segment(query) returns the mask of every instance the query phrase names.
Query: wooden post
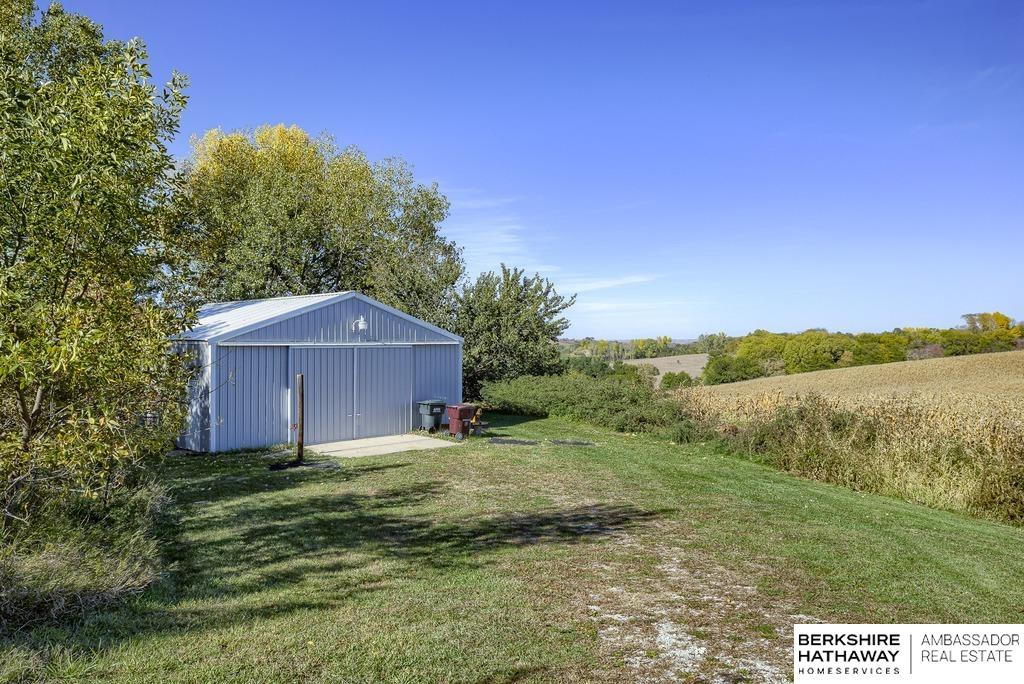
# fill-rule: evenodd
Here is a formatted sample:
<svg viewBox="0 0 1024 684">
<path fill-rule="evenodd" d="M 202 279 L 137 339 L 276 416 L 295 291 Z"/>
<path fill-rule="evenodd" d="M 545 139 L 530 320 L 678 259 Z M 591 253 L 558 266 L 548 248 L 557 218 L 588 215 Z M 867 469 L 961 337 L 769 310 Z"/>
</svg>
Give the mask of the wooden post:
<svg viewBox="0 0 1024 684">
<path fill-rule="evenodd" d="M 296 462 L 302 463 L 304 456 L 304 374 L 300 373 L 296 375 L 297 407 L 297 453 Z"/>
</svg>

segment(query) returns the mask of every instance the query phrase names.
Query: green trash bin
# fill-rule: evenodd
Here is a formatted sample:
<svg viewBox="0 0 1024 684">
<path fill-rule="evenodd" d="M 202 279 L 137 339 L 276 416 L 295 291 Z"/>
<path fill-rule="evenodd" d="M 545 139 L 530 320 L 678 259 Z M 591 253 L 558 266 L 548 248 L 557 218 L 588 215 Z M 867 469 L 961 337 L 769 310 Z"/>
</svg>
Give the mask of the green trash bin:
<svg viewBox="0 0 1024 684">
<path fill-rule="evenodd" d="M 420 428 L 432 433 L 440 428 L 446 404 L 443 400 L 432 399 L 418 402 L 421 423 Z"/>
</svg>

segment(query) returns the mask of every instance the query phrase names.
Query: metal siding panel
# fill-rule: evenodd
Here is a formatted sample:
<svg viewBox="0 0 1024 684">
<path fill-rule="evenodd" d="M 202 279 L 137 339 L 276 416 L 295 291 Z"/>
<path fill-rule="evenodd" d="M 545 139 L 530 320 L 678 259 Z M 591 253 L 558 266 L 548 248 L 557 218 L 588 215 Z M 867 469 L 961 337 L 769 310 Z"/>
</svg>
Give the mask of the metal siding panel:
<svg viewBox="0 0 1024 684">
<path fill-rule="evenodd" d="M 264 447 L 286 441 L 288 432 L 287 413 L 287 359 L 288 349 L 284 347 L 228 347 L 217 349 L 219 386 L 214 391 L 218 432 L 217 450 L 223 450 Z"/>
<path fill-rule="evenodd" d="M 461 371 L 459 365 L 459 345 L 423 345 L 414 347 L 415 361 L 415 387 L 413 395 L 413 402 L 436 398 L 444 400 L 447 404 L 458 403 L 461 399 Z M 442 421 L 447 422 L 446 412 Z"/>
<path fill-rule="evenodd" d="M 224 386 L 228 379 L 230 370 L 227 366 L 227 358 L 234 349 L 217 346 L 215 350 L 212 372 L 213 383 L 211 389 L 211 393 L 213 397 L 213 409 L 211 415 L 211 435 L 215 437 L 211 444 L 211 450 L 222 450 L 221 444 L 225 442 L 226 432 L 223 425 L 224 401 Z"/>
<path fill-rule="evenodd" d="M 456 379 L 456 393 L 457 399 L 456 403 L 461 403 L 463 400 L 463 346 L 461 342 L 457 346 Z"/>
<path fill-rule="evenodd" d="M 211 426 L 212 398 L 210 394 L 212 386 L 212 351 L 209 344 L 204 344 L 204 362 L 203 383 L 205 392 L 204 405 L 200 418 L 201 422 L 201 435 L 200 450 L 206 452 L 211 450 L 212 433 Z"/>
<path fill-rule="evenodd" d="M 234 422 L 228 422 L 228 415 L 229 407 L 228 396 L 233 393 L 236 370 L 234 366 L 237 362 L 239 352 L 238 348 L 219 348 L 219 358 L 218 365 L 219 385 L 216 389 L 218 408 L 217 413 L 214 417 L 218 425 L 218 450 L 228 450 L 235 440 L 233 436 Z"/>
<path fill-rule="evenodd" d="M 186 414 L 182 432 L 176 440 L 178 447 L 196 451 L 207 451 L 209 447 L 210 403 L 210 365 L 209 345 L 204 342 L 178 342 L 172 346 L 175 353 L 192 355 L 195 372 L 186 389 Z"/>
</svg>

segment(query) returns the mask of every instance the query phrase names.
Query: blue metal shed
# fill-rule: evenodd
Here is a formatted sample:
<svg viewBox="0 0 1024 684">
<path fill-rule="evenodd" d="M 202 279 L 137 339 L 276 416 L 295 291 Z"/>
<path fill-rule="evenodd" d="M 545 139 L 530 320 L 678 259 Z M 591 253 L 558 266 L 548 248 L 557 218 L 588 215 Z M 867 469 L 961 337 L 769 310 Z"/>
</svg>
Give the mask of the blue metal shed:
<svg viewBox="0 0 1024 684">
<path fill-rule="evenodd" d="M 177 338 L 177 348 L 191 353 L 199 369 L 189 388 L 188 422 L 177 445 L 197 451 L 222 451 L 294 442 L 295 374 L 303 373 L 305 386 L 305 440 L 308 444 L 404 433 L 417 425 L 417 401 L 437 398 L 453 404 L 462 400 L 462 338 L 356 292 L 335 293 L 209 304 L 201 309 L 197 325 Z"/>
</svg>

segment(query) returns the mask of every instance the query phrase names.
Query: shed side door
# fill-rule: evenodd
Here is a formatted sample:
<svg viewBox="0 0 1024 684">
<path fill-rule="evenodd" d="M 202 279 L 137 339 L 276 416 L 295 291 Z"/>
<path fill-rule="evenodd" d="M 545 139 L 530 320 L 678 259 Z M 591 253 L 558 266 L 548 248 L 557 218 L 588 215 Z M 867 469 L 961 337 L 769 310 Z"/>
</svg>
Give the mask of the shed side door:
<svg viewBox="0 0 1024 684">
<path fill-rule="evenodd" d="M 353 367 L 355 350 L 351 348 L 335 347 L 291 347 L 292 421 L 297 421 L 297 394 L 295 390 L 295 374 L 304 374 L 305 399 L 304 412 L 305 419 L 304 439 L 307 444 L 314 444 L 352 439 L 354 418 L 353 403 Z"/>
<path fill-rule="evenodd" d="M 355 397 L 356 404 L 355 431 L 356 438 L 401 434 L 412 430 L 413 396 L 413 356 L 411 347 L 359 347 L 356 351 L 356 374 Z"/>
</svg>

